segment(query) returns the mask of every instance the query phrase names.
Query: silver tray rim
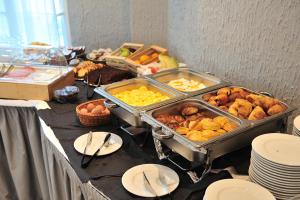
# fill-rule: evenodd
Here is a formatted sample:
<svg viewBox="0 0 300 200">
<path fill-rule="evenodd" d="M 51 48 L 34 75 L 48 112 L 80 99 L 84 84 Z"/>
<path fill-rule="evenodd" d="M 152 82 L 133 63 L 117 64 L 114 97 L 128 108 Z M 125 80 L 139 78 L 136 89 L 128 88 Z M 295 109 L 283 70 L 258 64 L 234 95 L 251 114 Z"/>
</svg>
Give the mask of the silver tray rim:
<svg viewBox="0 0 300 200">
<path fill-rule="evenodd" d="M 173 89 L 167 88 L 168 87 L 163 87 L 152 80 L 141 77 L 137 77 L 137 78 L 130 79 L 117 82 L 106 85 L 101 85 L 101 86 L 94 89 L 94 91 L 108 99 L 119 106 L 123 108 L 131 113 L 136 116 L 140 116 L 140 112 L 150 110 L 161 106 L 169 104 L 175 101 L 182 100 L 180 99 L 186 98 L 185 94 L 179 92 Z M 131 106 L 120 100 L 111 95 L 107 90 L 108 88 L 120 86 L 129 84 L 135 81 L 146 81 L 159 90 L 169 94 L 172 94 L 173 98 L 157 103 L 146 106 Z"/>
<path fill-rule="evenodd" d="M 190 97 L 205 93 L 216 89 L 224 87 L 230 85 L 230 82 L 219 78 L 219 77 L 203 72 L 198 71 L 190 69 L 189 67 L 178 67 L 180 68 L 165 70 L 154 74 L 148 75 L 145 76 L 145 77 L 154 81 L 161 85 L 163 85 L 167 87 L 182 93 L 186 94 L 187 97 Z M 211 86 L 198 90 L 190 92 L 181 91 L 174 88 L 168 85 L 157 80 L 157 77 L 162 76 L 169 74 L 180 72 L 182 71 L 187 72 L 199 77 L 200 77 L 203 79 L 210 80 L 216 83 L 215 85 Z"/>
</svg>

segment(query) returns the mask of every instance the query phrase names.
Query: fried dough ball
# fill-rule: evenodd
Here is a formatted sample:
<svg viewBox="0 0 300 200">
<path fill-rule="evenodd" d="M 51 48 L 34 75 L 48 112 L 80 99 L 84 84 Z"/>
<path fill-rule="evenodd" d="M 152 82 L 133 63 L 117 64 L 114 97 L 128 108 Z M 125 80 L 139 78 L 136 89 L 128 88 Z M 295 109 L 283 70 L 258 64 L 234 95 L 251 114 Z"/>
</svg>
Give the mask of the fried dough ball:
<svg viewBox="0 0 300 200">
<path fill-rule="evenodd" d="M 183 108 L 181 112 L 182 115 L 186 116 L 195 114 L 199 111 L 198 107 L 194 106 L 187 106 Z"/>
<path fill-rule="evenodd" d="M 273 106 L 280 103 L 279 102 L 279 101 L 275 99 L 270 97 L 265 96 L 261 99 L 262 107 L 266 110 L 267 110 Z"/>
<path fill-rule="evenodd" d="M 226 106 L 220 106 L 219 108 L 225 111 L 228 111 L 228 107 Z"/>
<path fill-rule="evenodd" d="M 254 94 L 250 94 L 246 96 L 246 100 L 247 100 L 255 106 L 259 106 L 262 107 L 262 101 L 261 101 L 263 97 L 264 96 Z"/>
<path fill-rule="evenodd" d="M 252 104 L 248 101 L 244 99 L 236 99 L 236 101 L 229 107 L 228 112 L 236 116 L 244 118 L 247 118 L 252 111 Z"/>
<path fill-rule="evenodd" d="M 188 139 L 195 141 L 204 142 L 208 140 L 208 138 L 203 137 L 201 132 L 199 131 L 195 132 L 197 131 L 190 131 L 192 132 L 188 135 Z"/>
<path fill-rule="evenodd" d="M 264 118 L 267 117 L 266 113 L 264 111 L 260 106 L 256 106 L 250 114 L 248 118 L 248 120 L 259 120 Z"/>
<path fill-rule="evenodd" d="M 213 121 L 221 125 L 221 128 L 227 123 L 229 122 L 228 118 L 223 116 L 218 116 L 214 118 Z"/>
<path fill-rule="evenodd" d="M 201 121 L 202 121 L 201 119 L 199 122 L 198 120 L 196 124 L 193 128 L 193 130 L 198 130 L 198 131 L 203 129 Z"/>
<path fill-rule="evenodd" d="M 250 93 L 242 88 L 241 88 L 235 87 L 237 88 L 232 88 L 231 91 L 232 94 L 239 94 L 240 98 L 244 98 L 242 99 L 246 98 L 246 96 L 250 94 Z"/>
<path fill-rule="evenodd" d="M 186 116 L 186 119 L 191 121 L 200 120 L 202 120 L 200 119 L 205 117 L 200 113 L 198 113 L 188 116 Z"/>
<path fill-rule="evenodd" d="M 197 125 L 198 121 L 190 121 L 188 127 L 190 130 L 193 130 L 196 125 Z"/>
<path fill-rule="evenodd" d="M 176 132 L 180 133 L 182 135 L 187 135 L 189 131 L 189 129 L 185 127 L 178 127 L 176 130 Z"/>
<path fill-rule="evenodd" d="M 221 135 L 227 133 L 227 131 L 223 129 L 219 129 L 215 131 L 219 133 L 219 135 Z"/>
<path fill-rule="evenodd" d="M 218 96 L 213 96 L 209 99 L 208 103 L 214 106 L 218 106 L 219 105 L 219 101 L 217 97 Z"/>
<path fill-rule="evenodd" d="M 217 95 L 223 94 L 227 96 L 229 96 L 231 93 L 231 89 L 227 87 L 226 87 L 219 89 L 217 93 Z"/>
<path fill-rule="evenodd" d="M 285 111 L 286 107 L 284 105 L 280 104 L 277 104 L 273 106 L 268 109 L 267 113 L 270 115 L 274 115 L 282 112 Z"/>
<path fill-rule="evenodd" d="M 236 124 L 232 122 L 227 122 L 229 123 L 226 123 L 223 127 L 224 130 L 228 132 L 235 130 L 237 127 L 237 125 Z"/>
<path fill-rule="evenodd" d="M 213 94 L 209 93 L 204 95 L 203 96 L 202 98 L 204 99 L 202 100 L 209 101 L 209 99 L 213 96 L 215 96 Z"/>
<path fill-rule="evenodd" d="M 217 130 L 221 128 L 221 125 L 220 124 L 213 121 L 212 119 L 208 118 L 203 118 L 205 119 L 201 120 L 201 122 L 200 122 L 203 129 L 206 130 Z"/>
<path fill-rule="evenodd" d="M 224 94 L 220 94 L 216 96 L 215 99 L 215 100 L 218 104 L 219 105 L 225 105 L 229 100 L 228 96 Z"/>
<path fill-rule="evenodd" d="M 211 130 L 203 130 L 202 132 L 202 136 L 208 139 L 210 139 L 216 137 L 220 135 L 218 132 Z"/>
</svg>

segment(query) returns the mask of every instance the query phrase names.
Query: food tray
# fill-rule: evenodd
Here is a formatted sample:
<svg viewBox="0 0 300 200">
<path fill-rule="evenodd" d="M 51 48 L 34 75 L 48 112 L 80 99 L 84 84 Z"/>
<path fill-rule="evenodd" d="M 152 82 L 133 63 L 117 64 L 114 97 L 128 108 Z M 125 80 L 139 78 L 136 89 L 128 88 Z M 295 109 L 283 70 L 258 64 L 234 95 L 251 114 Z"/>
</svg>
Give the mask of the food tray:
<svg viewBox="0 0 300 200">
<path fill-rule="evenodd" d="M 182 78 L 184 78 L 188 80 L 194 80 L 202 83 L 208 87 L 201 89 L 194 91 L 189 92 L 185 91 L 177 90 L 180 92 L 185 93 L 187 97 L 195 96 L 201 94 L 223 87 L 229 84 L 229 83 L 222 80 L 216 77 L 206 73 L 197 72 L 190 69 L 186 67 L 182 67 L 180 68 L 162 71 L 155 74 L 150 75 L 146 76 L 148 78 L 160 83 L 167 87 L 169 87 L 176 90 L 176 89 L 168 85 L 167 85 L 170 81 Z"/>
<path fill-rule="evenodd" d="M 204 156 L 203 152 L 205 152 L 217 143 L 221 141 L 225 141 L 239 134 L 249 126 L 249 124 L 237 118 L 233 117 L 229 115 L 224 112 L 216 110 L 211 107 L 206 105 L 198 99 L 189 98 L 158 108 L 142 113 L 142 120 L 146 122 L 153 127 L 153 136 L 158 139 L 165 144 L 171 149 L 191 161 L 203 161 Z M 161 114 L 174 114 L 178 113 L 180 109 L 187 105 L 196 106 L 201 109 L 209 112 L 216 116 L 225 116 L 231 121 L 237 124 L 238 128 L 233 131 L 220 136 L 216 137 L 204 142 L 194 141 L 189 139 L 155 119 L 155 117 Z"/>
<path fill-rule="evenodd" d="M 63 88 L 65 86 L 74 84 L 74 74 L 72 68 L 68 67 L 60 66 L 53 66 L 49 67 L 45 66 L 29 66 L 33 69 L 31 73 L 25 77 L 0 77 L 0 98 L 23 99 L 27 99 L 50 100 L 53 98 L 54 92 L 57 89 Z M 15 66 L 15 70 L 24 68 L 24 66 Z M 49 74 L 50 71 L 54 73 L 50 77 Z M 44 77 L 43 74 L 48 74 Z"/>
<path fill-rule="evenodd" d="M 161 47 L 156 45 L 153 45 L 148 48 L 141 51 L 136 54 L 132 55 L 125 59 L 126 62 L 131 69 L 132 70 L 137 73 L 137 68 L 141 65 L 139 64 L 138 64 L 134 61 L 137 59 L 141 56 L 144 55 L 149 55 L 156 52 L 156 53 L 161 54 L 159 53 L 165 54 L 167 53 L 167 49 Z M 158 61 L 158 56 L 157 58 L 153 58 L 151 59 L 146 63 L 143 64 L 148 64 L 152 62 Z"/>
<path fill-rule="evenodd" d="M 142 126 L 142 122 L 140 118 L 140 114 L 142 111 L 146 111 L 178 100 L 184 98 L 184 94 L 163 86 L 159 85 L 153 81 L 148 79 L 142 78 L 136 78 L 132 79 L 126 80 L 120 82 L 116 82 L 111 84 L 95 88 L 95 91 L 106 98 L 111 101 L 111 103 L 107 101 L 105 104 L 111 111 L 113 113 L 119 117 L 133 126 Z M 114 93 L 123 91 L 140 87 L 141 86 L 146 86 L 152 90 L 157 91 L 170 97 L 170 99 L 157 103 L 146 106 L 131 106 L 111 95 Z"/>
<path fill-rule="evenodd" d="M 270 121 L 265 122 L 254 127 L 248 122 L 235 117 L 224 111 L 216 109 L 200 100 L 195 98 L 189 98 L 148 111 L 142 113 L 142 120 L 151 125 L 156 149 L 159 155 L 165 157 L 163 150 L 160 143 L 164 144 L 173 151 L 181 155 L 191 162 L 196 162 L 202 164 L 210 163 L 216 158 L 251 144 L 252 140 L 259 135 L 270 132 L 283 131 L 286 127 L 287 115 L 283 115 Z M 169 113 L 173 114 L 179 110 L 182 106 L 187 105 L 197 105 L 200 109 L 205 109 L 217 115 L 225 116 L 231 120 L 239 124 L 239 128 L 233 131 L 204 142 L 195 142 L 188 139 L 154 118 L 156 115 L 164 113 Z"/>
<path fill-rule="evenodd" d="M 264 119 L 252 121 L 253 120 L 244 119 L 240 119 L 244 121 L 245 121 L 249 123 L 253 126 L 257 126 L 258 125 L 263 124 L 269 121 L 272 121 L 286 117 L 292 113 L 295 109 L 292 107 L 281 101 L 277 99 L 277 100 L 287 108 L 286 110 L 280 113 L 270 116 L 265 117 Z M 267 96 L 269 97 L 273 95 L 271 95 L 265 92 L 256 92 L 247 88 L 239 86 L 230 86 L 227 88 L 234 88 L 236 87 L 241 88 L 251 93 L 258 95 Z M 210 105 L 208 102 L 203 99 L 204 95 L 211 94 L 215 94 L 218 90 L 217 88 L 216 90 L 194 97 L 198 99 L 199 99 L 206 104 Z M 219 110 L 223 110 L 219 108 L 219 107 L 211 105 L 212 106 L 216 109 Z M 237 117 L 226 111 L 225 112 L 232 116 Z M 267 94 L 269 95 L 266 95 Z"/>
<path fill-rule="evenodd" d="M 110 56 L 106 56 L 105 60 L 107 65 L 118 67 L 125 68 L 127 67 L 127 63 L 125 61 L 126 58 L 121 56 L 117 56 L 117 55 L 121 48 L 132 48 L 137 50 L 129 56 L 133 56 L 137 54 L 142 50 L 144 46 L 143 44 L 131 43 L 124 43 L 123 45 L 114 51 L 112 52 Z"/>
</svg>

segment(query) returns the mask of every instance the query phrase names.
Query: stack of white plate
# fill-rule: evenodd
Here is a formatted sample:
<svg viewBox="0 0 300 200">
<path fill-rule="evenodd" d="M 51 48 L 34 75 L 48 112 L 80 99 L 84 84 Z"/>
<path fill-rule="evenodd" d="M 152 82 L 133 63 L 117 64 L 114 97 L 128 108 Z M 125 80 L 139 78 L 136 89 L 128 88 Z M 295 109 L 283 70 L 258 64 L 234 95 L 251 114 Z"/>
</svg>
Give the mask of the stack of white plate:
<svg viewBox="0 0 300 200">
<path fill-rule="evenodd" d="M 293 126 L 293 135 L 300 136 L 300 115 L 299 115 L 294 119 Z"/>
<path fill-rule="evenodd" d="M 300 194 L 300 137 L 298 137 L 291 135 L 276 133 L 272 133 L 259 136 L 254 139 L 252 143 L 251 162 L 249 169 L 249 177 L 251 181 L 260 185 L 267 189 L 278 199 L 286 200 Z"/>
<path fill-rule="evenodd" d="M 240 199 L 247 200 L 275 200 L 275 197 L 266 189 L 261 186 L 251 182 L 243 180 L 237 179 L 222 179 L 224 180 L 217 181 L 213 183 L 206 189 L 205 194 L 203 200 L 242 200 Z"/>
</svg>

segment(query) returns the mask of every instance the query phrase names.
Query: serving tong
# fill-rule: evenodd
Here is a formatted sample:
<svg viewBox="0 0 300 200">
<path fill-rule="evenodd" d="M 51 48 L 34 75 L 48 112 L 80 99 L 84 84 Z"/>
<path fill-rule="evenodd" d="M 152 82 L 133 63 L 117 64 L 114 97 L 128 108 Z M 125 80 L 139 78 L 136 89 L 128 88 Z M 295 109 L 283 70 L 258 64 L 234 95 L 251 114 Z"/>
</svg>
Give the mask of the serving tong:
<svg viewBox="0 0 300 200">
<path fill-rule="evenodd" d="M 14 65 L 12 65 L 8 66 L 8 68 L 6 68 L 7 66 L 5 64 L 3 64 L 0 70 L 0 77 L 4 77 L 6 75 L 15 68 Z"/>
<path fill-rule="evenodd" d="M 91 95 L 89 91 L 90 86 L 89 83 L 88 74 L 87 76 L 87 80 L 86 83 L 87 81 L 86 88 L 86 98 L 89 99 L 93 98 L 93 97 L 95 93 L 94 89 Z M 100 87 L 101 83 L 101 77 L 102 77 L 100 73 L 99 74 L 98 81 L 96 87 Z"/>
</svg>

